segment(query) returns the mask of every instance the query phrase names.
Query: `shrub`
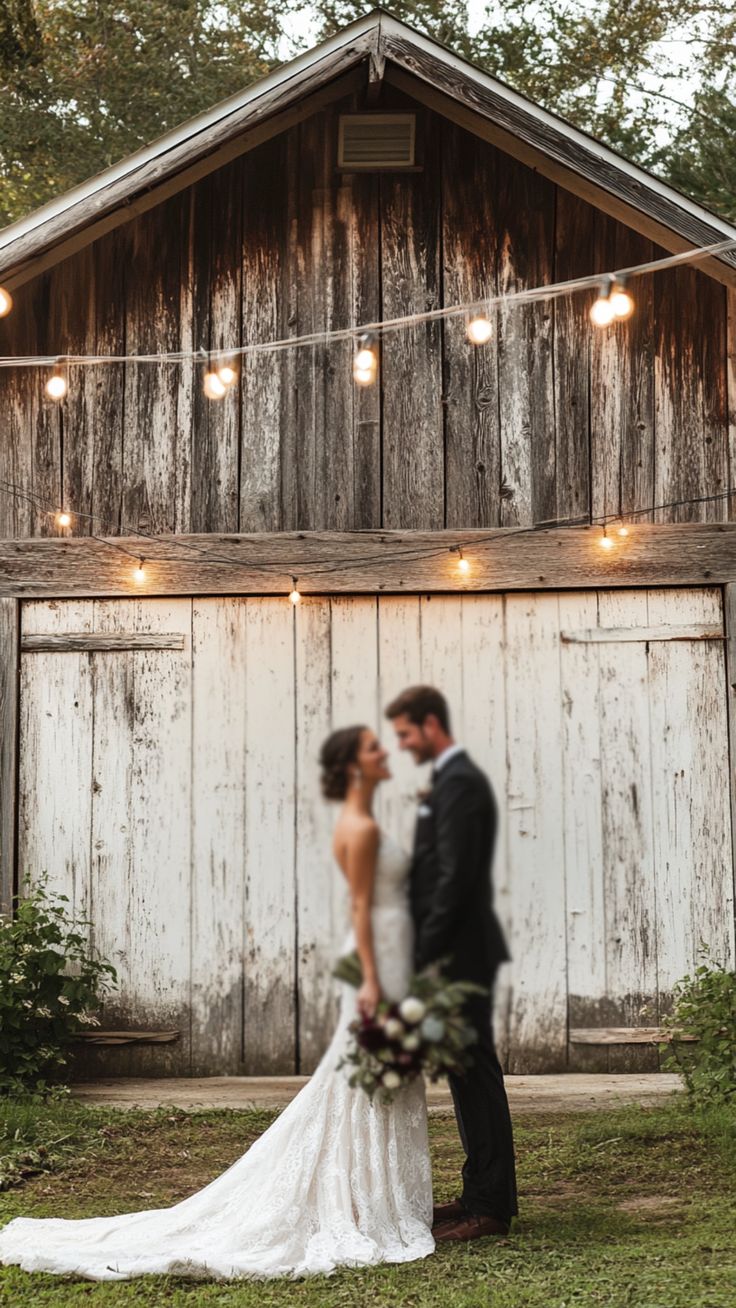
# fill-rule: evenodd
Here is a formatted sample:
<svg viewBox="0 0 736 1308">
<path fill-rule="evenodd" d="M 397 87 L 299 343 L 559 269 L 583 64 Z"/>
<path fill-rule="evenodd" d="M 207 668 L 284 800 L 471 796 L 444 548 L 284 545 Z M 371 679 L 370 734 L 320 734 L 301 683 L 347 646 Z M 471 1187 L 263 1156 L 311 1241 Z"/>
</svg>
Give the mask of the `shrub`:
<svg viewBox="0 0 736 1308">
<path fill-rule="evenodd" d="M 661 1023 L 673 1038 L 671 1044 L 660 1047 L 664 1055 L 663 1068 L 681 1073 L 692 1102 L 699 1105 L 722 1104 L 736 1105 L 736 972 L 730 971 L 720 964 L 704 962 L 676 984 L 673 1013 Z M 697 1041 L 687 1042 L 677 1039 L 677 1034 L 695 1036 Z"/>
<path fill-rule="evenodd" d="M 68 895 L 48 894 L 45 877 L 19 900 L 15 918 L 0 917 L 0 1093 L 45 1092 L 51 1080 L 58 1080 L 67 1061 L 66 1050 L 80 1030 L 99 1023 L 92 1010 L 98 1007 L 101 997 L 118 980 L 115 967 L 98 956 L 82 929 L 91 925 L 88 919 L 70 917 Z"/>
</svg>

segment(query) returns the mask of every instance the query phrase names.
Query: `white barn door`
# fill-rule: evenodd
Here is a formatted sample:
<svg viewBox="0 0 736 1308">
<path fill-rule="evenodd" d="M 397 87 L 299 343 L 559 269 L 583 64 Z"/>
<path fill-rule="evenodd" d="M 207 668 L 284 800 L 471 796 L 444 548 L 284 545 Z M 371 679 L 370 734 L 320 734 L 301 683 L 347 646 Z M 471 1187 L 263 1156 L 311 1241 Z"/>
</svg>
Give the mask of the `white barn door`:
<svg viewBox="0 0 736 1308">
<path fill-rule="evenodd" d="M 48 878 L 94 921 L 94 940 L 120 970 L 121 990 L 107 1004 L 104 1025 L 179 1029 L 176 1044 L 105 1049 L 103 1067 L 112 1074 L 276 1073 L 313 1068 L 326 1042 L 335 1013 L 330 963 L 346 926 L 345 891 L 329 850 L 334 809 L 320 799 L 317 761 L 320 743 L 331 727 L 364 720 L 393 742 L 381 706 L 403 686 L 420 680 L 438 683 L 448 695 L 457 735 L 492 778 L 502 814 L 495 877 L 497 908 L 509 931 L 514 959 L 499 978 L 496 1033 L 511 1071 L 608 1064 L 608 1054 L 578 1052 L 567 1043 L 570 1026 L 654 1025 L 677 977 L 692 966 L 701 939 L 726 962 L 734 958 L 726 693 L 720 592 L 710 589 L 555 594 L 307 598 L 295 610 L 282 598 L 26 602 L 23 606 L 19 870 Z M 380 794 L 380 820 L 410 843 L 417 790 L 424 780 L 409 759 L 393 752 L 394 779 Z"/>
</svg>

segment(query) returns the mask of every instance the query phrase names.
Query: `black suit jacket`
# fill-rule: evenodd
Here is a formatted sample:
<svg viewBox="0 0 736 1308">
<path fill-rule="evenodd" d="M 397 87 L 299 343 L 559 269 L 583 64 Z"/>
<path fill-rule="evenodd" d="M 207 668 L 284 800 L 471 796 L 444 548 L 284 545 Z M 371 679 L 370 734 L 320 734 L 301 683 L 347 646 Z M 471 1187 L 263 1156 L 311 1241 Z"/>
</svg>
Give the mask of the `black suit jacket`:
<svg viewBox="0 0 736 1308">
<path fill-rule="evenodd" d="M 497 804 L 488 778 L 463 751 L 452 756 L 439 770 L 427 799 L 421 805 L 417 821 L 410 879 L 411 908 L 415 926 L 415 965 L 418 970 L 449 955 L 450 961 L 444 972 L 450 977 L 490 985 L 499 963 L 510 957 L 500 924 L 493 910 L 491 870 L 497 827 Z"/>
</svg>

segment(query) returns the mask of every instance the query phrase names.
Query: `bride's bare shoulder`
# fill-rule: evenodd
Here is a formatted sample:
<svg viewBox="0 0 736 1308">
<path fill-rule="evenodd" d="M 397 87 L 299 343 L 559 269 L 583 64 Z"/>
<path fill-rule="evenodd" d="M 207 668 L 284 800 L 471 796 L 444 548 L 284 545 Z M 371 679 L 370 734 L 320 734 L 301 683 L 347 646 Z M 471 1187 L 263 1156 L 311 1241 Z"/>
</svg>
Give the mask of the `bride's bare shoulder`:
<svg viewBox="0 0 736 1308">
<path fill-rule="evenodd" d="M 369 815 L 357 814 L 344 814 L 337 822 L 333 837 L 333 850 L 338 862 L 344 868 L 347 857 L 357 851 L 370 851 L 376 849 L 380 838 L 380 829 L 376 819 Z"/>
</svg>

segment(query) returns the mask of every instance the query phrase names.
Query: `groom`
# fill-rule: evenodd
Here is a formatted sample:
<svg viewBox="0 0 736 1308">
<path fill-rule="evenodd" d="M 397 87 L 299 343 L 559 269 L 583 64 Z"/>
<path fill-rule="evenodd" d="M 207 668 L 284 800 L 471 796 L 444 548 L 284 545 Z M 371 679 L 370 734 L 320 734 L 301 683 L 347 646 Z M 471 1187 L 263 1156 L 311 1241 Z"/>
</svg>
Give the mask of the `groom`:
<svg viewBox="0 0 736 1308">
<path fill-rule="evenodd" d="M 492 988 L 498 964 L 510 957 L 492 905 L 491 869 L 497 822 L 497 807 L 489 781 L 452 737 L 446 699 L 436 688 L 421 685 L 404 690 L 385 710 L 393 724 L 400 749 L 410 751 L 417 765 L 432 760 L 432 787 L 418 810 L 411 874 L 411 902 L 416 931 L 415 965 L 418 970 L 446 958 L 445 974 L 451 979 L 477 982 L 489 990 L 488 996 L 471 996 L 465 1010 L 477 1033 L 477 1043 L 472 1046 L 473 1066 L 461 1077 L 450 1076 L 449 1080 L 466 1160 L 462 1170 L 463 1196 L 435 1209 L 433 1231 L 436 1240 L 460 1241 L 487 1235 L 506 1235 L 517 1209 L 514 1152 L 510 1115 L 502 1076 L 492 1037 Z"/>
</svg>

